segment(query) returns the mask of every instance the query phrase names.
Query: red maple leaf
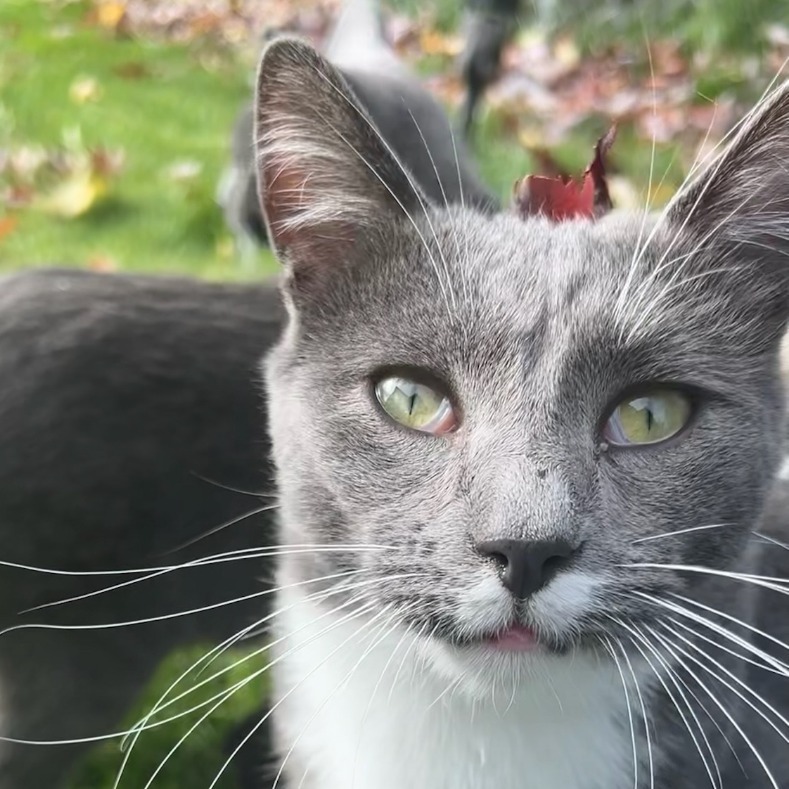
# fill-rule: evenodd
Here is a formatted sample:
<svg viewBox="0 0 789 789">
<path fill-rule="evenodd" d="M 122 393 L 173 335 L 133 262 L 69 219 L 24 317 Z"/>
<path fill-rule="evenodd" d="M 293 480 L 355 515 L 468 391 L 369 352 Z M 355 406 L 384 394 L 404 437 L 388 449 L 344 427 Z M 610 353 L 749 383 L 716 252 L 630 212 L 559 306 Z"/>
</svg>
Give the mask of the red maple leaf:
<svg viewBox="0 0 789 789">
<path fill-rule="evenodd" d="M 521 217 L 542 215 L 553 221 L 558 222 L 571 219 L 594 219 L 610 211 L 612 206 L 607 184 L 604 160 L 614 141 L 617 127 L 613 126 L 596 144 L 593 161 L 585 171 L 580 182 L 565 175 L 551 176 L 529 175 L 516 182 L 514 188 L 514 199 L 515 209 Z"/>
</svg>

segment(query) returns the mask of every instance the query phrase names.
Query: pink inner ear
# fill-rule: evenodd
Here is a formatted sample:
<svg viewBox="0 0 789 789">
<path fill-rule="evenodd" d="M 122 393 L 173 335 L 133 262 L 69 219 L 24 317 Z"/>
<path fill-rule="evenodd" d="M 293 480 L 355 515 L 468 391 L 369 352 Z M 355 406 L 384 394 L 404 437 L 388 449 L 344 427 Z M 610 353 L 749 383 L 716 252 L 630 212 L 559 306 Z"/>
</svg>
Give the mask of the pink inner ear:
<svg viewBox="0 0 789 789">
<path fill-rule="evenodd" d="M 342 213 L 326 205 L 320 182 L 305 169 L 284 158 L 273 157 L 262 173 L 263 183 L 262 199 L 274 246 L 284 258 L 294 264 L 293 277 L 299 281 L 299 285 L 319 284 L 318 280 L 328 276 L 333 267 L 341 263 L 346 250 L 354 241 L 356 228 L 350 221 L 341 219 Z"/>
<path fill-rule="evenodd" d="M 276 244 L 286 248 L 291 241 L 294 230 L 297 226 L 297 218 L 307 207 L 307 172 L 279 158 L 273 158 L 262 172 L 263 186 L 263 205 Z"/>
</svg>

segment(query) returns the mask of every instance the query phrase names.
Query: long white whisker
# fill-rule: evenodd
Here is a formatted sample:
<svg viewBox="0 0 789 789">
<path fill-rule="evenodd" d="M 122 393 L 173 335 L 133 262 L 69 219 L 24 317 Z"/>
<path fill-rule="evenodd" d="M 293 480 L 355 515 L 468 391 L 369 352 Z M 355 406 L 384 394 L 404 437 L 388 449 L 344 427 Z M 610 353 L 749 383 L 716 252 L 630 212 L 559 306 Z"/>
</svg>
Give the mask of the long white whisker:
<svg viewBox="0 0 789 789">
<path fill-rule="evenodd" d="M 689 533 L 726 527 L 732 524 L 722 523 L 720 524 L 713 524 L 700 526 L 696 526 L 688 528 L 666 532 L 637 539 L 631 542 L 632 545 L 673 536 L 677 536 Z"/>
<path fill-rule="evenodd" d="M 290 654 L 291 650 L 273 660 L 262 669 L 256 670 L 253 674 L 237 683 L 229 689 L 221 694 L 222 698 L 197 720 L 169 751 L 162 760 L 149 778 L 143 789 L 149 789 L 158 775 L 164 768 L 169 760 L 196 729 L 206 720 L 228 699 L 238 690 L 244 687 L 273 666 Z M 374 604 L 370 603 L 366 607 L 362 606 L 329 627 L 338 626 L 341 622 L 362 614 L 371 608 Z M 259 724 L 254 728 L 233 753 L 233 757 L 268 717 L 271 711 L 269 711 Z"/>
<path fill-rule="evenodd" d="M 248 518 L 253 516 L 272 511 L 279 508 L 280 504 L 266 504 L 211 528 L 203 533 L 176 546 L 167 550 L 164 554 L 170 554 L 195 544 L 225 529 L 242 522 Z"/>
<path fill-rule="evenodd" d="M 178 714 L 149 725 L 150 719 L 160 711 L 176 703 L 223 674 L 235 669 L 249 660 L 271 650 L 289 636 L 277 638 L 251 654 L 241 657 L 231 665 L 188 689 L 169 701 L 166 699 L 179 683 L 201 663 L 206 661 L 205 668 L 240 637 L 237 633 L 196 661 L 179 676 L 163 693 L 144 717 L 124 736 L 121 747 L 126 752 L 115 781 L 114 789 L 118 789 L 123 773 L 136 743 L 143 731 L 192 714 L 199 709 L 208 705 L 223 696 L 224 691 Z M 371 583 L 363 582 L 342 586 L 338 583 L 328 590 L 316 592 L 306 596 L 308 600 L 323 601 L 334 595 L 348 592 Z M 244 629 L 241 633 L 257 627 L 295 607 L 299 603 L 292 603 L 273 612 Z M 355 599 L 347 600 L 300 628 L 297 632 L 343 609 L 355 604 Z M 126 750 L 126 740 L 133 735 L 131 744 Z"/>
<path fill-rule="evenodd" d="M 751 750 L 755 757 L 759 762 L 774 789 L 781 789 L 761 754 L 739 724 L 731 714 L 708 688 L 696 676 L 690 669 L 674 647 L 660 634 L 652 627 L 646 626 L 653 636 L 657 638 L 672 655 L 677 662 L 684 668 L 687 673 L 697 681 L 700 687 L 723 713 Z"/>
<path fill-rule="evenodd" d="M 757 656 L 786 676 L 789 676 L 789 665 L 775 658 L 744 639 L 731 632 L 727 629 L 703 616 L 689 610 L 683 606 L 640 592 L 635 592 L 636 595 L 661 607 L 710 629 L 749 652 Z M 746 629 L 752 629 L 745 624 Z"/>
<path fill-rule="evenodd" d="M 269 642 L 264 646 L 243 657 L 232 666 L 222 669 L 188 689 L 178 696 L 163 704 L 160 709 L 170 706 L 191 693 L 241 664 L 263 653 L 286 637 L 282 637 L 273 642 Z M 307 596 L 307 600 L 322 600 L 337 594 L 360 590 L 380 583 L 380 579 L 374 578 L 347 584 L 338 584 L 328 590 L 317 592 Z M 343 602 L 334 608 L 317 616 L 310 624 L 326 618 L 352 604 L 355 598 Z M 391 576 L 395 580 L 417 577 L 417 573 Z M 307 627 L 306 625 L 290 633 L 291 636 Z M 290 610 L 290 605 L 280 611 Z"/>
<path fill-rule="evenodd" d="M 731 648 L 702 633 L 686 624 L 673 617 L 669 617 L 669 621 L 691 633 L 697 638 L 702 640 L 719 650 L 725 652 L 738 659 L 762 670 L 787 678 L 787 672 L 775 668 L 762 662 L 758 661 Z"/>
<path fill-rule="evenodd" d="M 372 626 L 379 617 L 383 616 L 388 608 L 384 607 L 366 621 L 356 630 L 347 637 L 318 664 L 305 675 L 281 697 L 240 742 L 231 753 L 215 775 L 208 789 L 213 789 L 236 755 L 246 743 L 275 711 L 282 704 L 308 679 L 315 673 L 350 641 Z M 143 789 L 149 789 L 148 785 Z"/>
<path fill-rule="evenodd" d="M 704 730 L 693 708 L 678 682 L 678 675 L 644 634 L 634 624 L 632 628 L 619 618 L 612 619 L 631 634 L 632 642 L 650 667 L 665 691 L 689 733 L 696 749 L 701 758 L 713 788 L 722 786 L 722 780 L 720 770 L 713 750 Z M 671 690 L 638 641 L 642 642 L 666 671 L 668 677 L 672 682 L 693 719 L 712 759 L 717 777 L 717 783 L 714 777 L 705 754 L 693 728 Z M 706 708 L 691 689 L 685 685 L 688 691 L 699 704 L 716 727 L 717 723 Z"/>
<path fill-rule="evenodd" d="M 781 578 L 743 573 L 739 573 L 696 565 L 668 564 L 644 562 L 620 564 L 616 567 L 628 568 L 663 569 L 709 575 L 749 583 L 784 594 L 789 594 L 789 589 L 778 584 L 785 584 L 789 586 L 789 580 Z"/>
<path fill-rule="evenodd" d="M 647 750 L 650 781 L 650 789 L 654 789 L 655 774 L 650 729 L 650 721 L 647 715 L 646 708 L 637 677 L 628 654 L 621 641 L 617 639 L 621 651 L 633 680 L 642 715 L 644 727 Z"/>
<path fill-rule="evenodd" d="M 198 558 L 183 563 L 117 570 L 95 570 L 85 571 L 65 570 L 0 560 L 0 566 L 43 574 L 67 577 L 94 577 L 151 573 L 163 570 L 175 570 L 185 567 L 189 567 L 196 563 L 207 563 L 228 557 L 243 557 L 248 554 L 252 553 L 263 556 L 270 555 L 278 555 L 282 551 L 301 549 L 327 552 L 361 550 L 400 550 L 393 545 L 358 544 L 336 545 L 329 546 L 318 544 L 283 544 L 275 546 L 260 546 L 233 550 Z"/>
<path fill-rule="evenodd" d="M 18 738 L 10 736 L 0 736 L 0 741 L 15 744 L 29 746 L 44 746 L 90 744 L 98 743 L 135 736 L 141 731 L 145 731 L 162 727 L 189 715 L 206 706 L 230 691 L 237 689 L 242 685 L 238 684 L 229 689 L 225 690 L 179 713 L 163 719 L 141 726 L 139 722 L 131 729 L 104 734 L 85 737 L 54 740 L 35 740 Z M 164 705 L 161 709 L 187 695 L 199 686 L 195 686 Z M 234 669 L 252 655 L 237 661 L 220 672 L 221 673 Z M 262 651 L 267 650 L 271 645 L 267 645 Z M 243 682 L 254 678 L 246 678 Z"/>
<path fill-rule="evenodd" d="M 125 752 L 114 781 L 112 789 L 118 789 L 124 773 L 136 745 L 143 732 L 154 727 L 148 725 L 150 720 L 158 711 L 160 703 L 194 670 L 204 661 L 208 661 L 207 665 L 227 648 L 237 641 L 238 634 L 234 634 L 195 661 L 173 681 L 155 703 L 151 709 L 142 720 L 134 725 L 133 729 L 126 733 L 121 743 L 121 750 Z M 130 745 L 126 748 L 126 741 L 129 736 L 133 736 Z M 169 718 L 164 721 L 156 722 L 160 725 L 166 722 L 170 722 L 173 718 Z M 259 623 L 253 623 L 247 629 L 255 627 Z M 195 710 L 189 709 L 188 715 Z"/>
<path fill-rule="evenodd" d="M 601 641 L 604 645 L 612 658 L 619 674 L 624 692 L 628 717 L 631 738 L 634 767 L 634 789 L 638 789 L 639 779 L 639 770 L 638 772 L 639 759 L 632 708 L 626 679 L 619 659 L 613 647 L 609 636 L 601 636 Z M 622 647 L 621 642 L 617 641 L 621 649 Z"/>
<path fill-rule="evenodd" d="M 180 570 L 208 566 L 236 561 L 276 557 L 297 554 L 307 554 L 347 552 L 337 547 L 302 548 L 242 549 L 238 551 L 228 552 L 233 555 L 221 555 L 188 561 L 177 565 L 161 568 L 144 576 L 115 584 L 101 589 L 33 606 L 20 612 L 22 614 L 66 604 L 98 596 L 140 583 Z"/>
<path fill-rule="evenodd" d="M 761 696 L 735 674 L 713 658 L 705 651 L 688 639 L 664 623 L 661 623 L 663 628 L 681 640 L 692 649 L 717 667 L 722 672 L 733 680 L 758 702 L 775 715 L 785 726 L 789 726 L 789 721 Z M 745 696 L 719 673 L 715 671 L 675 643 L 676 649 L 729 690 L 765 721 L 783 740 L 789 744 L 789 738 L 766 713 Z"/>
<path fill-rule="evenodd" d="M 789 720 L 784 716 L 760 695 L 734 673 L 685 636 L 663 622 L 662 627 L 702 656 L 711 663 L 764 706 L 768 710 L 785 726 L 789 727 Z M 736 695 L 773 728 L 778 735 L 789 745 L 789 736 L 778 728 L 775 722 L 768 717 L 764 711 L 760 709 L 726 680 L 676 644 L 674 645 L 691 660 L 702 668 Z"/>
<path fill-rule="evenodd" d="M 768 535 L 758 532 L 753 532 L 753 536 L 758 538 L 774 546 L 783 548 L 785 550 L 789 550 L 789 544 L 780 541 Z"/>
<path fill-rule="evenodd" d="M 252 491 L 245 489 L 228 485 L 203 475 L 196 472 L 192 472 L 193 476 L 211 485 L 224 490 L 256 498 L 277 498 L 278 494 L 272 489 L 261 491 Z"/>
<path fill-rule="evenodd" d="M 75 631 L 114 629 L 170 620 L 181 617 L 202 613 L 274 594 L 283 589 L 341 577 L 356 571 L 345 571 L 343 572 L 305 581 L 296 582 L 292 585 L 265 589 L 259 592 L 251 593 L 231 599 L 184 611 L 161 615 L 135 620 L 85 625 L 59 625 L 43 623 L 27 623 L 13 626 L 0 630 L 0 636 L 16 631 L 29 629 L 40 630 Z"/>
<path fill-rule="evenodd" d="M 35 740 L 16 738 L 8 736 L 0 736 L 0 742 L 32 746 L 88 744 L 129 737 L 134 734 L 139 726 L 139 722 L 129 729 L 106 734 L 87 737 L 55 740 Z M 159 706 L 160 711 L 174 704 L 209 683 L 269 650 L 283 639 L 277 639 L 252 652 L 241 657 L 232 664 L 220 670 Z M 171 717 L 148 724 L 145 729 L 157 728 L 184 717 L 209 704 L 218 697 L 221 693 Z M 322 599 L 338 593 L 350 591 L 380 582 L 374 579 L 332 590 L 317 592 L 307 596 L 307 599 Z M 358 602 L 354 597 L 317 618 L 315 622 L 335 612 Z M 288 610 L 289 606 L 282 610 Z"/>
</svg>

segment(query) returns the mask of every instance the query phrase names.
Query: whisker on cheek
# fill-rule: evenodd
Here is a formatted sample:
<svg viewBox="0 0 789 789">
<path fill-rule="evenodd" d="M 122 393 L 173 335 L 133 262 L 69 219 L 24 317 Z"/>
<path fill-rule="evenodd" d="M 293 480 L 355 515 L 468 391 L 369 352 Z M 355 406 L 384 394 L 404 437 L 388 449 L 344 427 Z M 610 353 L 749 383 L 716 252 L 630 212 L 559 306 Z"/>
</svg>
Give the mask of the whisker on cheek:
<svg viewBox="0 0 789 789">
<path fill-rule="evenodd" d="M 240 742 L 231 753 L 215 775 L 208 789 L 213 789 L 232 761 L 240 750 L 278 708 L 311 676 L 315 673 L 347 644 L 373 625 L 376 620 L 386 612 L 382 609 L 375 613 L 358 628 L 341 642 L 338 646 L 325 656 L 323 660 L 306 674 L 275 703 L 270 709 Z M 365 613 L 373 607 L 367 608 L 361 613 Z M 338 623 L 328 626 L 331 628 Z M 144 789 L 149 789 L 147 785 Z M 299 647 L 304 646 L 302 643 Z"/>
<path fill-rule="evenodd" d="M 87 631 L 94 630 L 105 630 L 146 624 L 176 619 L 185 616 L 195 615 L 209 611 L 231 606 L 243 602 L 269 596 L 277 593 L 283 589 L 298 587 L 355 574 L 357 570 L 350 570 L 318 578 L 313 578 L 279 587 L 268 588 L 261 591 L 193 609 L 134 620 L 85 625 L 59 625 L 43 623 L 27 623 L 13 626 L 0 630 L 0 637 L 16 631 L 25 630 Z"/>
<path fill-rule="evenodd" d="M 230 688 L 193 707 L 185 712 L 171 718 L 170 720 L 183 717 L 217 701 L 186 733 L 174 746 L 159 765 L 146 786 L 150 786 L 164 766 L 191 734 L 237 691 L 243 688 L 306 644 L 309 640 L 290 649 Z M 328 616 L 352 605 L 358 606 L 354 610 L 335 620 L 312 638 L 317 638 L 346 622 L 371 610 L 371 604 L 358 605 L 358 600 L 353 599 L 342 604 L 326 614 Z M 230 669 L 226 669 L 160 706 L 160 710 L 178 701 L 200 686 Z M 287 638 L 286 636 L 266 646 L 263 650 L 258 650 L 257 655 L 269 649 Z M 253 656 L 247 656 L 236 663 L 233 668 Z M 239 748 L 245 743 L 240 743 Z M 255 733 L 251 732 L 250 737 Z"/>
<path fill-rule="evenodd" d="M 674 659 L 690 677 L 694 679 L 701 689 L 724 715 L 746 744 L 754 755 L 774 789 L 781 789 L 766 763 L 762 755 L 731 713 L 695 672 L 688 665 L 678 650 L 663 636 L 651 627 L 645 628 L 667 649 Z"/>
<path fill-rule="evenodd" d="M 19 612 L 23 614 L 91 598 L 151 580 L 176 571 L 210 566 L 232 562 L 305 554 L 313 555 L 373 552 L 386 549 L 386 546 L 324 546 L 283 546 L 276 548 L 257 548 L 241 549 L 213 556 L 200 558 L 179 564 L 146 570 L 136 570 L 77 572 L 49 570 L 0 562 L 0 565 L 15 567 L 19 569 L 35 570 L 49 574 L 68 576 L 94 576 L 136 574 L 143 572 L 150 573 L 145 576 L 118 583 L 101 589 L 38 605 Z"/>
<path fill-rule="evenodd" d="M 656 677 L 679 716 L 700 756 L 711 785 L 715 789 L 723 789 L 721 772 L 712 746 L 707 735 L 686 694 L 686 690 L 728 743 L 728 739 L 705 705 L 700 701 L 697 695 L 674 669 L 667 660 L 637 626 L 629 626 L 619 618 L 613 620 L 629 633 L 631 641 Z M 669 678 L 684 704 L 684 708 L 680 705 L 663 676 L 645 651 L 641 644 L 649 651 Z M 695 731 L 697 730 L 705 746 L 703 750 Z M 695 730 L 684 710 L 689 713 L 695 724 Z M 715 772 L 714 778 L 708 759 L 708 754 Z"/>
<path fill-rule="evenodd" d="M 634 545 L 646 542 L 702 531 L 724 528 L 735 525 L 728 523 L 720 523 L 700 526 L 696 526 L 678 530 L 647 536 L 631 541 L 631 545 Z"/>
</svg>

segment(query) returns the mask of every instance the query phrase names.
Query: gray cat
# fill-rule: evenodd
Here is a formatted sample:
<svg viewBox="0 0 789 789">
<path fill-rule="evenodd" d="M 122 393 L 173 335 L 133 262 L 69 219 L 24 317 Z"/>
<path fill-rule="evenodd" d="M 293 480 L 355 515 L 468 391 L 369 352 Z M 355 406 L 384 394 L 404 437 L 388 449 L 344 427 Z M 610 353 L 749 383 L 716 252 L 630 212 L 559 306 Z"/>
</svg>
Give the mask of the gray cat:
<svg viewBox="0 0 789 789">
<path fill-rule="evenodd" d="M 338 71 L 305 44 L 279 40 L 265 52 L 260 72 L 256 116 L 260 193 L 270 237 L 285 268 L 286 331 L 265 362 L 271 436 L 281 502 L 279 542 L 315 548 L 279 558 L 273 708 L 280 763 L 289 786 L 313 789 L 596 789 L 789 786 L 789 688 L 786 638 L 789 559 L 784 492 L 770 493 L 782 453 L 784 408 L 778 350 L 789 313 L 789 175 L 789 84 L 760 103 L 718 161 L 689 184 L 662 215 L 615 215 L 555 224 L 542 217 L 489 216 L 428 199 L 376 132 Z"/>
</svg>

